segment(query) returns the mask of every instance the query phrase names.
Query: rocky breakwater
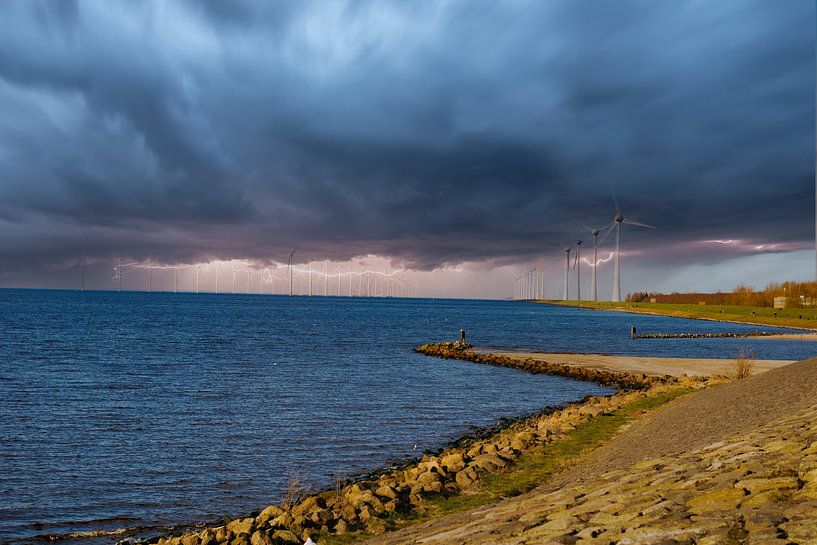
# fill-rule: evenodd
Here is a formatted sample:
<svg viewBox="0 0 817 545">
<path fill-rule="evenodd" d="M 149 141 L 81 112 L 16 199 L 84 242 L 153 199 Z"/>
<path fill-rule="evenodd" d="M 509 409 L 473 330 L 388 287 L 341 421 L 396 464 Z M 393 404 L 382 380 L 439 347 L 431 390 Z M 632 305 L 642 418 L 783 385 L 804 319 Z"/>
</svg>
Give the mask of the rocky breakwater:
<svg viewBox="0 0 817 545">
<path fill-rule="evenodd" d="M 340 535 L 355 532 L 378 534 L 390 529 L 392 523 L 424 512 L 426 501 L 435 497 L 468 493 L 486 474 L 508 472 L 517 460 L 526 453 L 566 437 L 572 430 L 596 417 L 610 414 L 623 406 L 642 398 L 680 387 L 704 388 L 706 382 L 701 379 L 678 379 L 671 377 L 630 376 L 620 373 L 555 366 L 533 360 L 520 362 L 473 353 L 465 343 L 442 343 L 420 347 L 417 352 L 518 368 L 534 372 L 547 372 L 621 387 L 622 391 L 610 397 L 587 397 L 581 402 L 553 411 L 515 421 L 488 437 L 463 439 L 434 455 L 427 454 L 399 469 L 383 471 L 375 476 L 337 485 L 333 488 L 297 501 L 271 506 L 251 516 L 231 520 L 223 524 L 149 541 L 161 545 L 265 545 L 302 543 L 310 538 L 317 539 L 329 534 Z"/>
<path fill-rule="evenodd" d="M 756 332 L 738 333 L 730 333 L 726 332 L 716 333 L 660 333 L 638 334 L 633 337 L 635 339 L 697 339 L 722 338 L 742 338 L 765 337 L 779 335 L 779 333 L 773 333 L 761 331 Z"/>
<path fill-rule="evenodd" d="M 665 383 L 673 380 L 671 376 L 657 376 L 642 374 L 636 374 L 586 367 L 572 366 L 560 363 L 555 363 L 528 357 L 518 357 L 474 352 L 470 344 L 459 342 L 442 342 L 422 345 L 414 350 L 425 355 L 449 359 L 458 359 L 476 363 L 514 368 L 533 373 L 540 373 L 567 377 L 613 387 L 623 390 L 644 389 L 656 384 Z"/>
</svg>

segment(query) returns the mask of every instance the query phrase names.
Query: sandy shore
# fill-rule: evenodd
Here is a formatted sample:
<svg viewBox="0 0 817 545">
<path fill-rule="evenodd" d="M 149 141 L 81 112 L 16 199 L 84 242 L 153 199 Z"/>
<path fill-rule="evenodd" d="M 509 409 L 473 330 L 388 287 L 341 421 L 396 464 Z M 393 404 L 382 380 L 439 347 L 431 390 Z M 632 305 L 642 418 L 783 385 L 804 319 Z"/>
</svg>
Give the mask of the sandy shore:
<svg viewBox="0 0 817 545">
<path fill-rule="evenodd" d="M 817 341 L 817 333 L 802 333 L 798 334 L 792 333 L 787 333 L 785 334 L 781 334 L 773 335 L 762 337 L 755 337 L 758 339 L 787 340 L 810 341 Z"/>
<path fill-rule="evenodd" d="M 529 358 L 577 367 L 592 368 L 609 371 L 660 376 L 669 375 L 678 377 L 682 375 L 699 376 L 727 375 L 731 373 L 734 359 L 712 359 L 624 356 L 616 356 L 592 354 L 530 353 L 517 352 L 513 353 L 505 353 L 493 351 L 487 350 L 475 350 L 475 352 L 490 353 L 515 358 Z M 756 374 L 793 363 L 791 360 L 755 360 L 752 370 L 752 374 Z"/>
</svg>

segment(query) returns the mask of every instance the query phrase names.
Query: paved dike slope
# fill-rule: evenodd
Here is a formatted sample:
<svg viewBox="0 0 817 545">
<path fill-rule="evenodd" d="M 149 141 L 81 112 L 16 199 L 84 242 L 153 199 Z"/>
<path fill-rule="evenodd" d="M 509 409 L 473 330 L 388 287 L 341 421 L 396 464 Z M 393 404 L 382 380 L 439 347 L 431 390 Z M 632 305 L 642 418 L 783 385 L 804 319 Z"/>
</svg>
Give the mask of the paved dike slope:
<svg viewBox="0 0 817 545">
<path fill-rule="evenodd" d="M 780 367 L 749 378 L 709 388 L 687 396 L 647 415 L 581 461 L 528 494 L 380 536 L 368 542 L 374 545 L 413 543 L 434 544 L 738 544 L 817 544 L 817 358 Z"/>
</svg>

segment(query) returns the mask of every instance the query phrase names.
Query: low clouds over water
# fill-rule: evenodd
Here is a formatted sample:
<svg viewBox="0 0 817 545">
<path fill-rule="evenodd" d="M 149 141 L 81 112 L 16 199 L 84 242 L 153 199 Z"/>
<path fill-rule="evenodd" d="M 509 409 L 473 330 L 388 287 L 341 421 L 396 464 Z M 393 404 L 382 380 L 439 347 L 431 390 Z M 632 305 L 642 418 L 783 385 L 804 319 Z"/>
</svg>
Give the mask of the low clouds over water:
<svg viewBox="0 0 817 545">
<path fill-rule="evenodd" d="M 119 252 L 133 259 L 190 263 L 215 259 L 284 260 L 292 247 L 308 248 L 313 259 L 347 259 L 370 254 L 388 256 L 403 266 L 426 270 L 467 261 L 506 265 L 533 259 L 583 233 L 572 218 L 600 225 L 611 220 L 614 210 L 609 184 L 615 185 L 623 211 L 660 228 L 660 232 L 628 231 L 628 243 L 654 260 L 698 266 L 753 253 L 764 243 L 769 251 L 792 251 L 814 243 L 814 4 L 803 0 L 787 2 L 785 8 L 765 1 L 718 2 L 564 1 L 546 2 L 193 2 L 187 3 L 7 2 L 0 28 L 0 274 L 29 277 L 71 265 L 85 242 L 100 256 Z M 713 239 L 745 241 L 729 248 L 700 242 Z"/>
</svg>

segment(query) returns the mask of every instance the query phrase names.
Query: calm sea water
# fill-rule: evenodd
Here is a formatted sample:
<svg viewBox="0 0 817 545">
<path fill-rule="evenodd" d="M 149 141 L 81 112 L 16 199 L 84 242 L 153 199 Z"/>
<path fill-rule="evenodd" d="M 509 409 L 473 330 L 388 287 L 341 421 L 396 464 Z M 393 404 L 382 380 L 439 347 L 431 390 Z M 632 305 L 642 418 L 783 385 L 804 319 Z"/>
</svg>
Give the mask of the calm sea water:
<svg viewBox="0 0 817 545">
<path fill-rule="evenodd" d="M 415 355 L 410 349 L 426 341 L 454 339 L 462 326 L 477 346 L 623 354 L 679 355 L 726 358 L 749 346 L 762 358 L 798 359 L 814 355 L 817 344 L 763 340 L 629 340 L 627 327 L 634 322 L 642 332 L 746 331 L 754 327 L 507 302 L 436 300 L 352 299 L 238 295 L 208 295 L 0 290 L 0 542 L 29 542 L 70 533 L 132 528 L 137 536 L 154 533 L 158 527 L 204 522 L 245 513 L 277 501 L 294 471 L 317 488 L 331 484 L 335 475 L 350 475 L 416 456 L 424 449 L 435 449 L 479 426 L 495 425 L 498 417 L 514 417 L 609 390 L 589 383 Z"/>
</svg>

